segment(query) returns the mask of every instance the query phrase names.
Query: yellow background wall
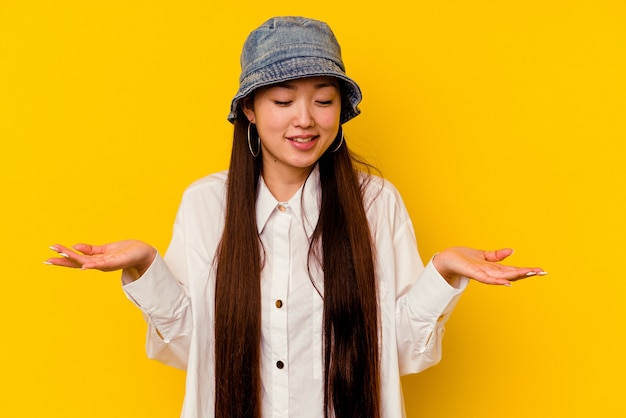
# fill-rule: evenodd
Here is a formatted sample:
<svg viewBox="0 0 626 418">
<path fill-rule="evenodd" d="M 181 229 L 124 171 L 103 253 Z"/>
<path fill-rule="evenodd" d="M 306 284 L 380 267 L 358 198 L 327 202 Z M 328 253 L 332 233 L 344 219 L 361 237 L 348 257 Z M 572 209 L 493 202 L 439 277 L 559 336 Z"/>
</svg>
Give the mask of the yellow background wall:
<svg viewBox="0 0 626 418">
<path fill-rule="evenodd" d="M 387 1 L 369 5 L 361 1 L 320 0 L 296 7 L 292 1 L 108 0 L 0 0 L 0 151 L 2 288 L 0 295 L 0 417 L 173 417 L 179 414 L 185 374 L 144 358 L 144 326 L 140 313 L 122 296 L 118 274 L 64 270 L 43 265 L 52 243 L 100 242 L 139 237 L 165 251 L 181 192 L 192 180 L 227 166 L 231 131 L 225 115 L 237 86 L 239 50 L 248 32 L 275 14 L 307 15 L 328 21 L 341 42 L 348 71 L 364 90 L 363 114 L 344 127 L 351 146 L 372 160 L 401 191 L 412 215 L 424 260 L 446 246 L 461 244 L 488 249 L 509 245 L 517 250 L 510 263 L 542 266 L 551 274 L 502 289 L 471 284 L 448 325 L 442 364 L 421 374 L 403 379 L 409 417 L 624 417 L 625 336 L 626 136 L 626 6 L 622 0 L 515 0 Z"/>
</svg>

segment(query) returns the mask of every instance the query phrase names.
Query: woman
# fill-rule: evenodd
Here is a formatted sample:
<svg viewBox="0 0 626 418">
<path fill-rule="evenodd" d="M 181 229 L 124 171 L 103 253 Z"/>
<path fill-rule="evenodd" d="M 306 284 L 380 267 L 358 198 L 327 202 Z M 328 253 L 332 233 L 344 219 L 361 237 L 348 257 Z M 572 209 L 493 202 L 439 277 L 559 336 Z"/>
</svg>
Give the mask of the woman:
<svg viewBox="0 0 626 418">
<path fill-rule="evenodd" d="M 230 121 L 235 125 L 230 170 L 201 179 L 185 190 L 166 257 L 142 241 L 125 241 L 99 246 L 80 244 L 71 249 L 61 245 L 51 247 L 62 256 L 49 259 L 48 263 L 61 266 L 108 271 L 121 269 L 125 293 L 145 314 L 149 327 L 147 355 L 187 371 L 187 388 L 182 417 L 285 417 L 398 417 L 403 415 L 400 375 L 420 371 L 440 361 L 443 326 L 469 279 L 499 285 L 544 272 L 539 268 L 515 268 L 498 263 L 511 254 L 509 249 L 488 252 L 459 247 L 443 250 L 424 267 L 421 263 L 410 219 L 394 186 L 368 173 L 367 166 L 350 154 L 341 125 L 359 114 L 360 88 L 345 72 L 339 45 L 329 27 L 321 21 L 295 17 L 271 18 L 248 36 L 242 53 L 240 87 L 231 104 Z"/>
</svg>

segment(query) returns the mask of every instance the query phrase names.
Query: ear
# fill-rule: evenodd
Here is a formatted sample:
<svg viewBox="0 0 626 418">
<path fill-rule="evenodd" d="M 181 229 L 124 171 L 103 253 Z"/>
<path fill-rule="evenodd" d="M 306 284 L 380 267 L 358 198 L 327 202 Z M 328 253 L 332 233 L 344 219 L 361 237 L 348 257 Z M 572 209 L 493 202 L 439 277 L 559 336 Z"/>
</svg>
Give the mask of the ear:
<svg viewBox="0 0 626 418">
<path fill-rule="evenodd" d="M 246 116 L 250 123 L 256 123 L 255 118 L 254 106 L 252 98 L 248 96 L 242 99 L 241 98 L 240 106 L 245 115 Z"/>
</svg>

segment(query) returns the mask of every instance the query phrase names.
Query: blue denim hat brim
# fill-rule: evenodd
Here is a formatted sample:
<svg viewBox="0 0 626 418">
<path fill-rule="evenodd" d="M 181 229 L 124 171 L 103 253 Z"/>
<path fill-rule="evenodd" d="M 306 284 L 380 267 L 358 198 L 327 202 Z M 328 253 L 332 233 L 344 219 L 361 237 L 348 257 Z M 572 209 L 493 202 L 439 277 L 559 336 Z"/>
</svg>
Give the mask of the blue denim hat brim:
<svg viewBox="0 0 626 418">
<path fill-rule="evenodd" d="M 231 105 L 231 111 L 227 119 L 232 123 L 236 119 L 238 102 L 256 89 L 295 79 L 319 76 L 329 76 L 338 78 L 341 82 L 342 105 L 340 122 L 344 123 L 361 113 L 358 105 L 362 99 L 361 91 L 358 85 L 350 78 L 333 62 L 324 58 L 312 57 L 299 57 L 272 64 L 265 68 L 251 74 L 241 81 L 239 90 L 233 99 Z"/>
<path fill-rule="evenodd" d="M 331 29 L 326 23 L 308 18 L 287 16 L 271 18 L 251 33 L 245 42 L 241 57 L 242 70 L 239 89 L 232 101 L 228 120 L 232 123 L 236 119 L 239 101 L 259 88 L 295 79 L 318 76 L 329 76 L 338 78 L 341 82 L 342 105 L 340 122 L 344 123 L 361 113 L 358 106 L 362 98 L 361 92 L 356 82 L 347 76 L 341 56 L 341 49 Z"/>
</svg>

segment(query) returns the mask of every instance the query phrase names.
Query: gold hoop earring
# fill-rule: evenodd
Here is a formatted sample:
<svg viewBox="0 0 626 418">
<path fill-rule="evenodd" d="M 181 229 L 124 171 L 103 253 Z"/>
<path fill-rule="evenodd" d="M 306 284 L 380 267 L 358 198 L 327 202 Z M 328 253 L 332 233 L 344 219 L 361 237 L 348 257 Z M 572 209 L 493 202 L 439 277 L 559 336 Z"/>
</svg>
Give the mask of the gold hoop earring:
<svg viewBox="0 0 626 418">
<path fill-rule="evenodd" d="M 250 128 L 252 124 L 250 121 L 247 130 L 247 137 L 248 145 L 250 152 L 255 159 L 260 153 L 261 147 L 260 149 L 261 141 L 260 137 L 257 133 L 257 152 L 255 153 L 252 148 L 251 141 L 250 132 Z"/>
<path fill-rule="evenodd" d="M 344 135 L 343 130 L 341 125 L 339 128 L 340 130 L 341 138 L 339 143 L 334 149 L 329 152 L 334 153 L 340 149 L 344 142 Z M 336 136 L 339 136 L 339 132 L 338 135 Z"/>
</svg>

